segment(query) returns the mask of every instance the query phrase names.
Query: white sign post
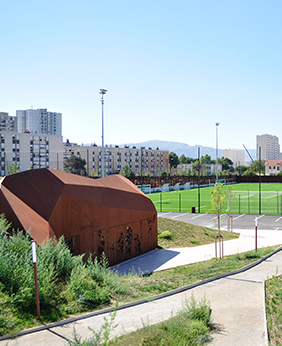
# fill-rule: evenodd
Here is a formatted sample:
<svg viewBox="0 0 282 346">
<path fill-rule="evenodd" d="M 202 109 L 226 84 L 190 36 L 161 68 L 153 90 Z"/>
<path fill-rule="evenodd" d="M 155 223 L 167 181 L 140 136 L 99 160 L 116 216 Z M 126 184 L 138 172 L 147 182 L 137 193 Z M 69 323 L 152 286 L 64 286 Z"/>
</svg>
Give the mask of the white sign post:
<svg viewBox="0 0 282 346">
<path fill-rule="evenodd" d="M 258 218 L 257 217 L 254 219 L 255 223 L 255 249 L 257 253 L 257 232 Z"/>
<path fill-rule="evenodd" d="M 33 240 L 31 244 L 32 246 L 32 258 L 34 270 L 35 289 L 36 300 L 37 316 L 38 320 L 40 320 L 40 308 L 39 297 L 38 280 L 37 273 L 36 256 L 36 242 Z"/>
</svg>

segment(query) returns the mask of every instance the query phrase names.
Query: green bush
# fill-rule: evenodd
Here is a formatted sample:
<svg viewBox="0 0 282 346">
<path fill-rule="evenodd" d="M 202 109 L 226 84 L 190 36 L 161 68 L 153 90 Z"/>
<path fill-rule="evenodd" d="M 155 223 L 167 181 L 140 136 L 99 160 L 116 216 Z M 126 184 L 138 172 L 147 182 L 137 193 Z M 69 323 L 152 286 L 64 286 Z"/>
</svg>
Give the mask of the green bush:
<svg viewBox="0 0 282 346">
<path fill-rule="evenodd" d="M 83 265 L 75 266 L 72 271 L 70 278 L 67 285 L 72 295 L 72 298 L 78 302 L 97 305 L 105 302 L 110 299 L 109 291 L 107 287 L 102 287 L 97 284 L 97 282 L 92 279 L 87 268 Z"/>
<path fill-rule="evenodd" d="M 159 240 L 160 239 L 164 239 L 171 240 L 172 238 L 172 234 L 168 231 L 164 231 L 162 232 L 158 235 Z"/>
<path fill-rule="evenodd" d="M 64 237 L 61 237 L 58 241 L 56 238 L 52 238 L 49 240 L 44 242 L 44 244 L 40 247 L 38 247 L 38 262 L 44 262 L 44 267 L 46 268 L 53 267 L 56 274 L 58 280 L 64 280 L 70 277 L 73 265 L 73 258 L 71 253 L 65 242 Z"/>
</svg>

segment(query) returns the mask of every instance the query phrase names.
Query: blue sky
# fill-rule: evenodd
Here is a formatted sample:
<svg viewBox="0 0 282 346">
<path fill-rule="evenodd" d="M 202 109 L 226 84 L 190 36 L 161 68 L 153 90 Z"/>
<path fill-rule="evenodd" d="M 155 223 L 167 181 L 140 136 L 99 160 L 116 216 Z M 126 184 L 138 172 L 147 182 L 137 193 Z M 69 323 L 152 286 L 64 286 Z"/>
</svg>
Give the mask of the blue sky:
<svg viewBox="0 0 282 346">
<path fill-rule="evenodd" d="M 256 135 L 266 133 L 278 136 L 282 140 L 282 122 L 281 117 L 282 95 L 282 2 L 274 0 L 194 1 L 125 0 L 85 1 L 0 0 L 1 21 L 0 26 L 0 70 L 1 74 L 0 93 L 0 110 L 15 116 L 17 109 L 46 108 L 63 114 L 63 137 L 73 142 L 101 144 L 101 108 L 99 88 L 108 89 L 105 99 L 105 143 L 112 144 L 139 142 L 156 139 L 182 142 L 192 145 L 215 146 L 215 122 L 219 122 L 219 148 L 243 148 L 243 143 L 249 148 L 256 148 Z"/>
</svg>

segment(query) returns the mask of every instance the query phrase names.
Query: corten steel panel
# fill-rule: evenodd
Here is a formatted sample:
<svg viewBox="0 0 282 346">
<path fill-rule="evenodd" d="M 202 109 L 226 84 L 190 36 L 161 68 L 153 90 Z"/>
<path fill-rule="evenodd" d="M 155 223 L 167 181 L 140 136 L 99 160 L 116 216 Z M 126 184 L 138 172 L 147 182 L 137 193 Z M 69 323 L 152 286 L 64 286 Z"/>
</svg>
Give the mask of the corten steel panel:
<svg viewBox="0 0 282 346">
<path fill-rule="evenodd" d="M 46 220 L 36 213 L 8 190 L 4 187 L 1 186 L 1 189 L 6 198 L 9 202 L 9 204 L 13 210 L 13 211 L 17 210 L 16 216 L 22 227 L 22 229 L 29 233 L 33 238 L 36 237 L 38 243 L 42 244 L 46 238 L 46 233 L 49 238 L 55 235 L 52 229 L 49 224 Z"/>
<path fill-rule="evenodd" d="M 62 182 L 52 174 L 52 172 L 47 169 L 37 170 L 31 170 L 32 174 L 25 174 L 30 171 L 28 171 L 15 174 L 7 176 L 4 179 L 3 184 L 11 193 L 15 195 L 37 213 L 47 220 L 52 212 L 64 186 Z"/>
<path fill-rule="evenodd" d="M 111 265 L 148 251 L 157 246 L 156 210 L 150 199 L 127 179 L 121 176 L 111 176 L 95 180 L 48 169 L 39 169 L 24 172 L 4 178 L 1 185 L 0 203 L 0 212 L 6 212 L 9 220 L 26 231 L 31 228 L 32 236 L 40 245 L 48 237 L 55 236 L 59 238 L 63 234 L 74 254 L 83 253 L 89 254 L 90 252 L 100 256 L 104 251 Z M 147 240 L 143 244 L 143 239 Z"/>
</svg>

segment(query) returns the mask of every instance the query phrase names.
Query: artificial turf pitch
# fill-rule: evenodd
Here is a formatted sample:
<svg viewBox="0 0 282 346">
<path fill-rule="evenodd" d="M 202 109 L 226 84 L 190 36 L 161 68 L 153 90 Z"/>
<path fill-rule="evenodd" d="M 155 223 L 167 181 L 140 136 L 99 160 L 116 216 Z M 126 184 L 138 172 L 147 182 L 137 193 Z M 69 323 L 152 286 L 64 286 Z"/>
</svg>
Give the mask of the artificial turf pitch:
<svg viewBox="0 0 282 346">
<path fill-rule="evenodd" d="M 282 183 L 261 183 L 261 193 L 259 193 L 259 183 L 240 183 L 240 184 L 231 184 L 232 190 L 235 194 L 235 195 L 231 202 L 230 213 L 237 214 L 259 214 L 259 196 L 261 196 L 261 214 L 275 214 L 282 215 Z M 147 195 L 152 201 L 158 211 L 167 212 L 191 212 L 193 206 L 195 207 L 195 211 L 198 212 L 198 188 L 194 188 L 194 189 L 152 193 Z M 214 212 L 211 205 L 211 189 L 214 187 L 203 187 L 199 189 L 200 191 L 200 213 Z M 221 212 L 224 213 L 227 209 L 227 201 L 225 199 L 221 207 Z M 227 187 L 225 184 L 222 191 L 226 191 Z"/>
</svg>

